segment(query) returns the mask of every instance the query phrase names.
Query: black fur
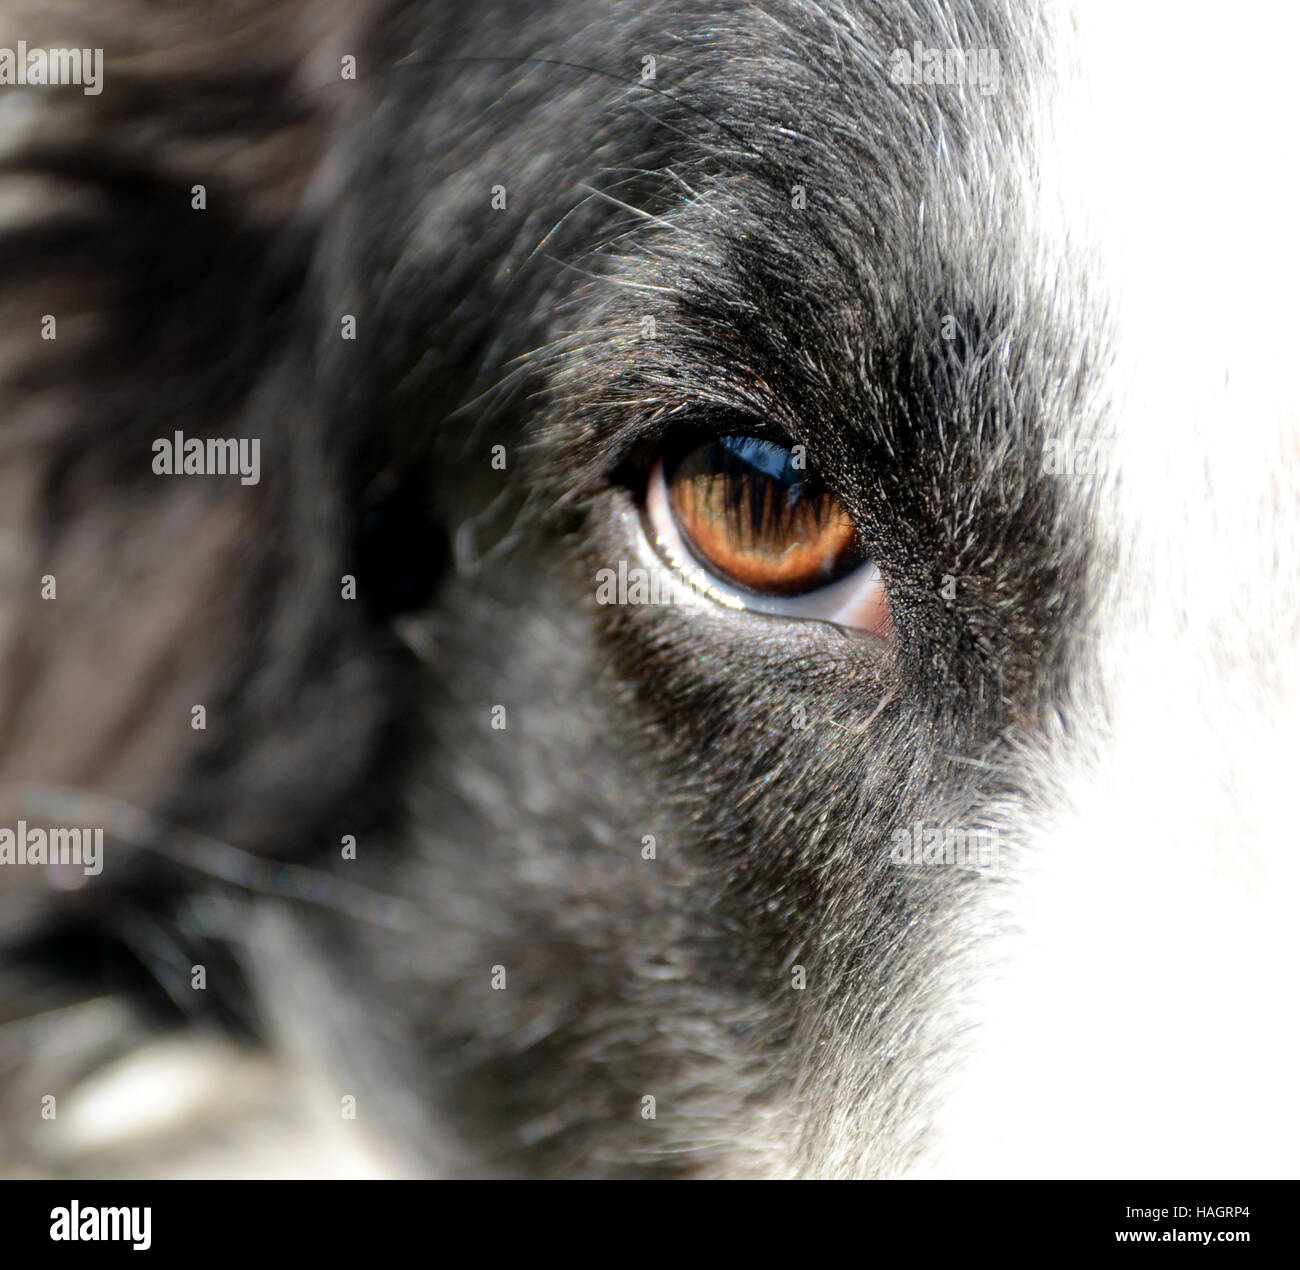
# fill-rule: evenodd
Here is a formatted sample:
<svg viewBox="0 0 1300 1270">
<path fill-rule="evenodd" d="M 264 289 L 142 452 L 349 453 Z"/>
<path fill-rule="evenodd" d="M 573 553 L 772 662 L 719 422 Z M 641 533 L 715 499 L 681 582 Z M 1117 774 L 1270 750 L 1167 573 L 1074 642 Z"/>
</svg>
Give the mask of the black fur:
<svg viewBox="0 0 1300 1270">
<path fill-rule="evenodd" d="M 66 101 L 66 136 L 11 156 L 7 171 L 45 177 L 52 210 L 0 238 L 8 330 L 29 332 L 44 311 L 90 318 L 21 358 L 3 411 L 15 469 L 32 473 L 37 543 L 10 595 L 36 596 L 43 573 L 60 577 L 56 605 L 29 600 L 14 617 L 4 718 L 13 816 L 27 782 L 110 792 L 105 873 L 73 893 L 2 890 L 16 1016 L 109 990 L 147 1007 L 142 1028 L 218 1028 L 313 1056 L 421 1173 L 621 1175 L 735 1173 L 768 1150 L 790 1169 L 829 1170 L 827 1136 L 853 1139 L 863 1173 L 902 1169 L 925 1139 L 931 1083 L 952 1049 L 941 1004 L 970 979 L 988 878 L 890 866 L 890 831 L 913 822 L 996 824 L 1013 845 L 1019 815 L 1044 794 L 1025 756 L 1069 736 L 1107 552 L 1082 487 L 1040 475 L 1044 446 L 1099 424 L 1105 317 L 1068 260 L 1045 259 L 1018 193 L 1034 174 L 1025 103 L 1045 71 L 1044 35 L 1014 3 L 492 3 L 403 3 L 371 12 L 315 55 L 289 5 L 273 40 L 214 17 L 202 81 L 183 50 L 146 72 L 108 64 L 102 99 Z M 707 610 L 594 604 L 594 571 L 634 555 L 645 464 L 659 440 L 684 429 L 742 431 L 799 442 L 863 527 L 888 585 L 898 637 L 891 646 L 818 624 Z M 149 472 L 150 442 L 175 430 L 262 438 L 262 484 L 162 480 Z M 1002 51 L 1002 88 L 992 97 L 890 83 L 889 53 L 914 42 Z M 90 698 L 59 707 L 54 687 L 74 659 L 95 669 Z M 79 729 L 90 739 L 59 759 L 29 738 Z M 357 54 L 358 79 L 338 80 L 336 55 Z M 123 804 L 151 807 L 157 820 L 125 825 Z M 208 991 L 189 991 L 189 966 L 209 966 Z M 358 860 L 339 860 L 342 835 L 357 835 Z M 190 730 L 189 705 L 202 702 L 209 729 Z"/>
</svg>

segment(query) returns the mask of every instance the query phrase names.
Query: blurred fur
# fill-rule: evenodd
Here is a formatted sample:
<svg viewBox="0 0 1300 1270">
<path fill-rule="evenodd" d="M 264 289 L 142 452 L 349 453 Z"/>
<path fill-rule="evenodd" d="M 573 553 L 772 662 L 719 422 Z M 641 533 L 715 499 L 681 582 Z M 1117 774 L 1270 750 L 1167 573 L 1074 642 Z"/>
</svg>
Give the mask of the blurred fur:
<svg viewBox="0 0 1300 1270">
<path fill-rule="evenodd" d="M 31 1112 L 37 1092 L 68 1092 L 124 1054 L 189 1043 L 251 1073 L 246 1113 L 193 1131 L 283 1143 L 355 1094 L 361 1114 L 342 1172 L 608 1176 L 902 1173 L 927 1158 L 945 1080 L 963 1052 L 962 1011 L 1027 836 L 1058 799 L 1058 756 L 1105 746 L 1106 702 L 1096 674 L 1098 613 L 1109 603 L 1119 548 L 1107 482 L 1044 478 L 1043 452 L 1061 438 L 1085 447 L 1109 422 L 1110 314 L 1078 245 L 1054 237 L 1035 204 L 1041 102 L 1059 34 L 1029 6 L 981 3 L 497 3 L 119 8 L 107 48 L 103 97 L 53 96 L 3 161 L 17 195 L 2 239 L 5 482 L 12 485 L 2 767 L 6 824 L 31 805 L 100 814 L 109 836 L 104 874 L 74 892 L 2 876 L 4 1153 L 18 1170 L 236 1172 L 207 1153 L 180 1165 L 167 1145 L 60 1147 Z M 889 648 L 832 629 L 715 613 L 593 604 L 594 570 L 637 552 L 638 458 L 680 424 L 771 433 L 801 442 L 873 539 L 899 632 Z M 996 826 L 1009 875 L 898 869 L 886 859 L 892 830 L 917 822 Z M 178 426 L 188 434 L 262 438 L 261 485 L 154 478 L 148 446 Z M 922 45 L 1003 50 L 997 95 L 891 84 L 890 51 Z M 247 1171 L 294 1171 L 250 1148 Z M 34 338 L 44 312 L 60 315 L 57 342 Z M 58 576 L 58 601 L 36 599 L 45 573 Z M 207 991 L 189 990 L 190 965 L 208 966 Z M 352 52 L 360 77 L 340 81 L 337 59 Z M 207 705 L 208 731 L 190 731 L 193 703 Z M 358 837 L 358 861 L 339 860 L 342 835 Z"/>
</svg>

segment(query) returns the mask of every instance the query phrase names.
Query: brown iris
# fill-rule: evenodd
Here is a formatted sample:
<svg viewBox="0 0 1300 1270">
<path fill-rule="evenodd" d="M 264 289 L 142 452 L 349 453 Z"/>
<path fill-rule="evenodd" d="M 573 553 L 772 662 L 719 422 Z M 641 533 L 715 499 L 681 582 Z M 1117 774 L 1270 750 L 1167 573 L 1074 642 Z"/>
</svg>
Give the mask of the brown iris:
<svg viewBox="0 0 1300 1270">
<path fill-rule="evenodd" d="M 827 585 L 862 564 L 855 527 L 838 500 L 802 469 L 791 449 L 754 437 L 728 436 L 703 444 L 687 454 L 667 475 L 669 498 L 675 518 L 693 553 L 713 572 L 753 592 L 778 596 L 797 596 Z"/>
</svg>

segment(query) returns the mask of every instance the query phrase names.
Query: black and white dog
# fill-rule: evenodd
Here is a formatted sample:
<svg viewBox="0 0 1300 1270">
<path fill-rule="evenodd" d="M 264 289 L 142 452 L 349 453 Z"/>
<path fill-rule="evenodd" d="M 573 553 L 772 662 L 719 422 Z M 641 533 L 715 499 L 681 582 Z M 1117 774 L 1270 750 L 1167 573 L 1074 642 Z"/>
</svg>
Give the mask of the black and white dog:
<svg viewBox="0 0 1300 1270">
<path fill-rule="evenodd" d="M 1291 795 L 1300 740 L 1300 399 L 1294 376 L 1296 254 L 1291 84 L 1256 49 L 1294 46 L 1290 8 L 1233 11 L 1021 0 L 396 0 L 375 6 L 224 2 L 158 9 L 121 0 L 114 11 L 7 17 L 0 63 L 4 673 L 0 691 L 0 1162 L 9 1173 L 741 1176 L 1294 1174 L 1300 1125 L 1295 1066 L 1299 869 Z M 74 65 L 61 49 L 103 54 L 100 83 L 45 84 Z"/>
</svg>

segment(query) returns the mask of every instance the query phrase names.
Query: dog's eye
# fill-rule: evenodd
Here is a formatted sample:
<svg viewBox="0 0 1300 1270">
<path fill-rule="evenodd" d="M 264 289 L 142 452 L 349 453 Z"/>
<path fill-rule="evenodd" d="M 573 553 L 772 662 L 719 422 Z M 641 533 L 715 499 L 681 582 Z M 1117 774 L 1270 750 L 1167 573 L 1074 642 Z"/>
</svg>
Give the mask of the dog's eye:
<svg viewBox="0 0 1300 1270">
<path fill-rule="evenodd" d="M 665 474 L 671 510 L 688 546 L 700 562 L 723 579 L 760 595 L 795 596 L 823 587 L 861 565 L 855 526 L 833 495 L 816 487 L 799 468 L 793 452 L 762 439 L 728 436 L 697 446 Z"/>
<path fill-rule="evenodd" d="M 659 461 L 652 470 L 647 501 L 650 521 L 661 550 L 716 598 L 730 606 L 833 621 L 883 635 L 889 631 L 888 604 L 878 570 L 861 549 L 858 529 L 838 499 L 804 468 L 800 454 L 768 440 L 746 436 L 723 436 L 696 446 L 673 459 Z"/>
</svg>

